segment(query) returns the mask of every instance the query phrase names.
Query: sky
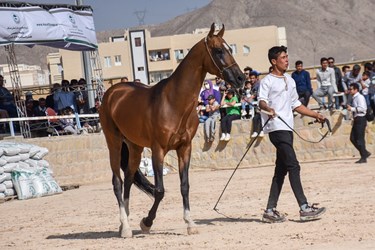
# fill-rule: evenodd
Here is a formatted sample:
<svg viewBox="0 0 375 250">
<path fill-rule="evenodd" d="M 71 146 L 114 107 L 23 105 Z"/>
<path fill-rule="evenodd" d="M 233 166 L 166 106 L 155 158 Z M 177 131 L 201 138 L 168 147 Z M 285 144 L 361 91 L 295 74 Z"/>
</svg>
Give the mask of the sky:
<svg viewBox="0 0 375 250">
<path fill-rule="evenodd" d="M 169 20 L 175 17 L 186 13 L 193 10 L 207 5 L 212 0 L 82 0 L 84 5 L 90 5 L 93 9 L 94 20 L 96 31 L 101 31 L 133 27 L 138 26 L 139 20 L 135 12 L 139 12 L 139 16 L 144 10 L 144 24 L 148 25 L 161 23 Z M 43 4 L 70 4 L 75 5 L 77 1 L 73 0 L 27 0 L 24 2 Z M 21 0 L 16 1 L 21 2 Z"/>
</svg>

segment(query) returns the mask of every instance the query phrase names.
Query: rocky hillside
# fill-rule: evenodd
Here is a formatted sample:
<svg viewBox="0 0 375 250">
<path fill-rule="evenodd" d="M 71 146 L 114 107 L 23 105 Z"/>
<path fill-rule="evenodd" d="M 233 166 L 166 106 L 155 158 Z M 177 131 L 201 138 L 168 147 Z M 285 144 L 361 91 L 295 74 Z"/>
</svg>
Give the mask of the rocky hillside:
<svg viewBox="0 0 375 250">
<path fill-rule="evenodd" d="M 224 23 L 227 29 L 233 29 L 271 25 L 276 25 L 280 27 L 286 27 L 288 45 L 291 62 L 300 59 L 304 61 L 306 66 L 313 64 L 315 57 L 315 64 L 319 64 L 320 56 L 332 56 L 336 58 L 336 62 L 345 62 L 349 61 L 375 58 L 375 0 L 369 0 L 287 0 L 283 1 L 277 0 L 237 0 L 233 1 L 221 0 L 214 0 L 204 7 L 180 16 L 159 25 L 148 26 L 154 36 L 189 33 L 198 28 L 209 27 L 212 22 Z M 46 68 L 46 54 L 57 49 L 37 46 L 32 49 L 21 46 L 17 46 L 18 63 L 38 64 Z M 108 41 L 109 36 L 123 34 L 123 30 L 98 32 L 98 41 Z M 5 63 L 4 49 L 0 49 L 0 63 Z M 252 34 L 243 34 L 250 36 Z"/>
<path fill-rule="evenodd" d="M 280 27 L 286 27 L 287 39 L 290 57 L 292 62 L 300 59 L 304 61 L 306 65 L 312 65 L 315 53 L 315 63 L 319 64 L 320 58 L 324 56 L 334 56 L 337 62 L 375 58 L 375 0 L 369 0 L 289 0 L 285 1 L 275 0 L 238 0 L 234 1 L 220 0 L 213 0 L 209 5 L 173 19 L 160 25 L 151 27 L 154 36 L 192 32 L 196 28 L 208 27 L 212 22 L 223 23 L 229 29 L 233 29 L 271 25 L 276 25 Z"/>
</svg>

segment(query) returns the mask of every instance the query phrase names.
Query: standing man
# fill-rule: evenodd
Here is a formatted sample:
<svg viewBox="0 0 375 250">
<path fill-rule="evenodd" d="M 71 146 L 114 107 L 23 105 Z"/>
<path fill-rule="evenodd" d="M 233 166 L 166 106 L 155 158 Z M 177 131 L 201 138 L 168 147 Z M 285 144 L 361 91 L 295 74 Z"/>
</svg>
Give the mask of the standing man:
<svg viewBox="0 0 375 250">
<path fill-rule="evenodd" d="M 270 120 L 264 128 L 264 132 L 269 134 L 270 140 L 276 149 L 276 164 L 269 195 L 267 207 L 263 215 L 263 220 L 270 223 L 277 222 L 282 222 L 286 220 L 285 215 L 279 213 L 276 209 L 279 197 L 284 181 L 286 175 L 289 174 L 289 180 L 300 210 L 300 219 L 304 221 L 313 220 L 318 218 L 327 210 L 323 207 L 319 208 L 314 204 L 309 204 L 304 194 L 300 177 L 300 166 L 293 147 L 293 133 L 291 129 L 294 125 L 293 110 L 303 115 L 312 117 L 322 123 L 325 119 L 322 115 L 307 108 L 299 102 L 295 82 L 290 75 L 285 73 L 289 64 L 288 59 L 287 48 L 283 46 L 275 46 L 270 49 L 268 53 L 269 60 L 274 70 L 261 81 L 258 99 L 261 110 L 268 111 L 271 115 L 262 114 L 262 119 L 263 125 L 269 118 Z M 285 123 L 280 119 L 281 117 Z"/>
<path fill-rule="evenodd" d="M 303 69 L 303 62 L 299 60 L 295 62 L 296 71 L 292 72 L 292 77 L 294 80 L 296 84 L 297 91 L 299 100 L 301 101 L 303 105 L 307 107 L 308 105 L 311 94 L 313 93 L 311 85 L 310 73 Z"/>
<path fill-rule="evenodd" d="M 357 150 L 359 151 L 361 158 L 354 163 L 366 163 L 368 157 L 372 154 L 366 150 L 365 139 L 365 129 L 367 125 L 367 121 L 365 116 L 367 109 L 366 101 L 363 95 L 359 93 L 359 87 L 357 83 L 353 83 L 349 85 L 349 90 L 352 97 L 352 106 L 347 105 L 347 110 L 352 112 L 354 119 L 352 128 L 350 136 L 350 140 Z"/>
<path fill-rule="evenodd" d="M 338 92 L 341 93 L 345 92 L 346 88 L 345 90 L 344 85 L 342 81 L 342 77 L 341 70 L 337 67 L 335 65 L 335 60 L 333 57 L 329 57 L 328 60 L 328 66 L 333 69 L 334 69 L 335 74 L 336 86 Z M 344 99 L 345 96 L 336 96 L 335 99 L 335 108 L 338 109 L 341 107 L 339 106 L 345 103 L 346 105 L 346 98 Z"/>
<path fill-rule="evenodd" d="M 332 103 L 333 95 L 336 91 L 337 93 L 337 88 L 335 76 L 335 71 L 331 68 L 328 67 L 328 59 L 324 57 L 320 60 L 321 64 L 321 68 L 317 70 L 316 75 L 317 75 L 317 79 L 318 87 L 313 93 L 313 97 L 318 103 L 321 109 L 325 108 L 322 101 L 322 97 L 328 96 L 328 109 L 332 110 L 333 106 Z"/>
</svg>

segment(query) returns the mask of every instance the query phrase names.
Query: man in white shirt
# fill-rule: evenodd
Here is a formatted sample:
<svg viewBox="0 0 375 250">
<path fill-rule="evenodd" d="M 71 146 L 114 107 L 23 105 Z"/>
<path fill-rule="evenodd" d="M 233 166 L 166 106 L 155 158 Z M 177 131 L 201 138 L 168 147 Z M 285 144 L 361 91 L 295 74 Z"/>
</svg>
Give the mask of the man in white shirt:
<svg viewBox="0 0 375 250">
<path fill-rule="evenodd" d="M 321 109 L 325 108 L 324 107 L 322 99 L 323 97 L 328 96 L 328 109 L 332 110 L 333 106 L 332 102 L 333 98 L 333 94 L 337 92 L 338 92 L 336 83 L 335 72 L 333 68 L 329 68 L 328 65 L 328 59 L 324 57 L 320 60 L 321 64 L 321 68 L 316 71 L 318 88 L 313 92 L 313 97 L 318 103 Z"/>
<path fill-rule="evenodd" d="M 327 210 L 323 207 L 319 208 L 315 204 L 309 205 L 304 194 L 300 178 L 300 166 L 293 147 L 293 133 L 291 129 L 294 125 L 293 110 L 303 115 L 312 117 L 316 119 L 320 122 L 324 122 L 325 118 L 320 114 L 309 109 L 303 105 L 298 99 L 295 82 L 291 76 L 285 73 L 289 65 L 287 52 L 287 48 L 283 46 L 275 46 L 270 49 L 268 53 L 268 57 L 273 68 L 272 72 L 261 80 L 258 99 L 260 109 L 264 110 L 270 113 L 271 115 L 262 114 L 262 120 L 263 124 L 268 123 L 264 128 L 264 132 L 269 134 L 270 140 L 275 147 L 277 152 L 275 170 L 272 182 L 267 206 L 263 216 L 264 222 L 282 222 L 286 220 L 285 216 L 277 211 L 276 208 L 279 197 L 284 181 L 286 175 L 289 174 L 289 178 L 291 186 L 300 208 L 300 219 L 304 221 L 317 219 Z M 276 116 L 282 118 L 285 122 L 278 118 Z"/>
<path fill-rule="evenodd" d="M 352 106 L 347 105 L 347 110 L 353 113 L 354 119 L 350 136 L 350 140 L 355 147 L 359 152 L 361 156 L 360 160 L 359 160 L 354 163 L 366 163 L 368 157 L 372 154 L 366 150 L 365 137 L 365 129 L 367 125 L 367 121 L 365 115 L 366 115 L 367 107 L 366 101 L 363 95 L 359 93 L 359 85 L 356 83 L 351 83 L 349 87 L 350 93 L 353 98 L 352 101 Z"/>
</svg>

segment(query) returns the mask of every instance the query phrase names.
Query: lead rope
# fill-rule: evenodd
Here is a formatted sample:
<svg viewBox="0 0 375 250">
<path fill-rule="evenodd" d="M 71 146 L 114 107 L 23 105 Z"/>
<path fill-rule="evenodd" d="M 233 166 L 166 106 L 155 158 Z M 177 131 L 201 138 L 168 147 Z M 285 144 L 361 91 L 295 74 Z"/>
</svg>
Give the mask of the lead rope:
<svg viewBox="0 0 375 250">
<path fill-rule="evenodd" d="M 234 175 L 241 163 L 244 158 L 253 144 L 257 139 L 259 136 L 259 132 L 258 135 L 252 140 L 250 144 L 247 148 L 244 154 L 237 165 L 226 184 L 214 207 L 213 210 L 227 218 L 231 219 L 236 220 L 235 218 L 231 218 L 220 212 L 217 206 L 221 199 L 226 189 Z M 327 124 L 328 130 L 322 137 L 319 141 L 312 141 L 305 139 L 302 137 L 281 118 L 280 116 L 276 115 L 280 120 L 284 123 L 295 133 L 303 140 L 310 143 L 318 143 L 324 139 L 327 135 L 332 133 L 331 127 L 328 119 L 326 118 L 324 122 L 323 124 L 322 122 L 322 129 L 324 125 L 325 122 Z M 271 118 L 270 116 L 262 127 L 261 132 L 263 129 L 268 123 Z M 273 115 L 271 113 L 263 110 L 260 111 L 266 114 L 271 115 Z M 314 122 L 308 124 L 310 124 L 316 122 L 315 120 Z"/>
</svg>

